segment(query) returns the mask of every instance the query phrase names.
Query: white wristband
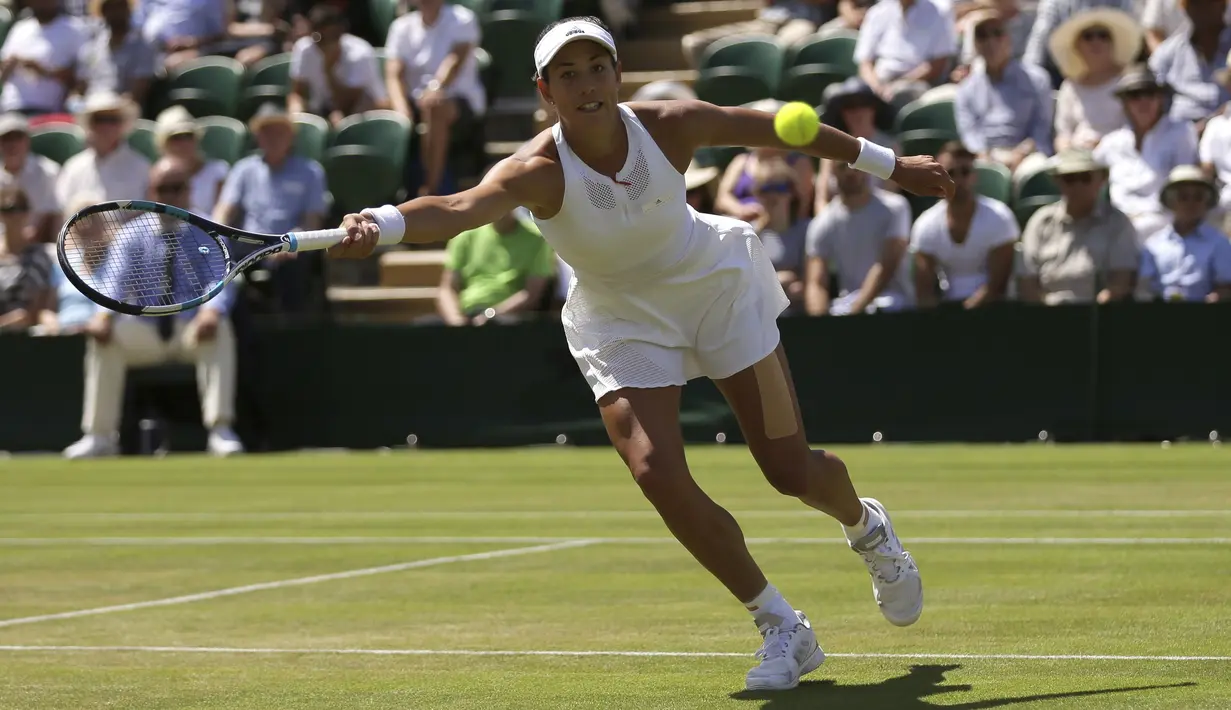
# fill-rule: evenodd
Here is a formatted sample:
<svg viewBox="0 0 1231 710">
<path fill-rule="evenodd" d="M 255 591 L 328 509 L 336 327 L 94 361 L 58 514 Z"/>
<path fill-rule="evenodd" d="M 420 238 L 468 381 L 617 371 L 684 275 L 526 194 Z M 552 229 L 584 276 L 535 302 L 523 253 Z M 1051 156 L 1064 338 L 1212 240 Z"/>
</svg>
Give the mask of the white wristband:
<svg viewBox="0 0 1231 710">
<path fill-rule="evenodd" d="M 873 175 L 884 180 L 890 179 L 896 166 L 897 159 L 893 150 L 869 141 L 858 137 L 861 147 L 858 158 L 850 167 Z"/>
<path fill-rule="evenodd" d="M 399 209 L 392 205 L 385 205 L 380 207 L 364 209 L 361 214 L 370 218 L 378 225 L 381 233 L 377 244 L 384 245 L 391 245 L 400 243 L 405 233 L 405 220 Z"/>
</svg>

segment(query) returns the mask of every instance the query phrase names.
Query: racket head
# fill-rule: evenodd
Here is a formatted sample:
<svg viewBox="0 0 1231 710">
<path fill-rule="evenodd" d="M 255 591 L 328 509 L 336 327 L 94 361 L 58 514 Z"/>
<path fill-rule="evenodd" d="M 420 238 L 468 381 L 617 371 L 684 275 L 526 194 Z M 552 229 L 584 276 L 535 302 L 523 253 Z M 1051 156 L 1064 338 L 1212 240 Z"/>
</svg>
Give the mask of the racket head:
<svg viewBox="0 0 1231 710">
<path fill-rule="evenodd" d="M 144 316 L 168 315 L 195 308 L 216 297 L 239 272 L 264 256 L 287 248 L 285 238 L 254 235 L 220 225 L 179 208 L 154 201 L 125 200 L 100 203 L 79 210 L 66 221 L 57 240 L 57 257 L 67 278 L 80 291 L 97 304 L 120 313 Z M 236 263 L 227 239 L 265 246 Z"/>
</svg>

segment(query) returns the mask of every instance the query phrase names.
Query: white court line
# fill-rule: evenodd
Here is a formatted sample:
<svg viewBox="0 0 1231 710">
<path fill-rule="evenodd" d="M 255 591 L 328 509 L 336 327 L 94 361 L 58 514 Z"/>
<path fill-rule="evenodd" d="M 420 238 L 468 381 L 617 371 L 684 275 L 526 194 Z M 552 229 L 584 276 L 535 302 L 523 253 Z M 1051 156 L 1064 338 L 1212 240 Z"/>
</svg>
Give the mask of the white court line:
<svg viewBox="0 0 1231 710">
<path fill-rule="evenodd" d="M 127 652 L 272 655 L 276 654 L 361 655 L 386 656 L 507 656 L 591 657 L 751 658 L 750 653 L 716 652 L 624 651 L 508 650 L 354 649 L 186 647 L 176 646 L 154 646 L 0 645 L 1 652 Z M 1042 661 L 1071 660 L 1094 661 L 1157 661 L 1190 662 L 1196 661 L 1231 662 L 1231 656 L 1103 655 L 1071 654 L 979 654 L 957 653 L 826 653 L 827 658 L 874 659 L 1003 660 Z"/>
<path fill-rule="evenodd" d="M 548 519 L 552 518 L 587 519 L 658 519 L 658 513 L 653 510 L 554 510 L 532 511 L 488 510 L 457 511 L 292 511 L 132 512 L 22 512 L 0 513 L 0 520 L 88 520 L 127 522 L 164 522 L 342 520 Z M 992 509 L 922 510 L 893 510 L 894 518 L 946 519 L 951 518 L 1027 518 L 1050 519 L 1075 518 L 1148 518 L 1207 517 L 1231 517 L 1231 509 L 1182 510 L 1172 509 L 1140 510 L 998 510 Z M 785 510 L 730 510 L 736 518 L 771 518 L 822 517 L 822 512 L 806 509 Z"/>
<path fill-rule="evenodd" d="M 183 604 L 253 592 L 382 574 L 468 561 L 486 560 L 566 549 L 594 544 L 590 539 L 572 539 L 565 542 L 427 559 L 382 566 L 254 584 L 168 598 L 27 617 L 0 620 L 0 627 L 6 627 L 155 607 Z"/>
<path fill-rule="evenodd" d="M 47 538 L 0 538 L 0 547 L 93 546 L 193 546 L 238 545 L 303 545 L 308 546 L 351 545 L 481 544 L 541 544 L 579 542 L 590 544 L 678 544 L 674 537 L 592 537 L 586 538 L 550 536 L 391 536 L 286 537 L 241 536 L 237 537 L 69 537 Z M 1015 545 L 1117 545 L 1126 546 L 1151 545 L 1230 545 L 1231 537 L 912 537 L 905 540 L 909 544 Z M 811 537 L 748 537 L 746 544 L 847 544 L 842 537 L 815 538 Z"/>
</svg>

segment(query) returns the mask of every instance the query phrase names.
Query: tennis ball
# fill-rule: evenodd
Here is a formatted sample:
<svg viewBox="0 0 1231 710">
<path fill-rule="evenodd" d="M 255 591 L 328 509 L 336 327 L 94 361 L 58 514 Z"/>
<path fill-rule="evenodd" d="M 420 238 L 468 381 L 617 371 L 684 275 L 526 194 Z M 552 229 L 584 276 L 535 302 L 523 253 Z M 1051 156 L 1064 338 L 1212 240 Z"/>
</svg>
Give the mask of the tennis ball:
<svg viewBox="0 0 1231 710">
<path fill-rule="evenodd" d="M 812 142 L 819 132 L 820 120 L 814 108 L 806 103 L 797 101 L 785 104 L 775 115 L 774 124 L 776 134 L 785 143 L 792 146 L 803 146 Z"/>
</svg>

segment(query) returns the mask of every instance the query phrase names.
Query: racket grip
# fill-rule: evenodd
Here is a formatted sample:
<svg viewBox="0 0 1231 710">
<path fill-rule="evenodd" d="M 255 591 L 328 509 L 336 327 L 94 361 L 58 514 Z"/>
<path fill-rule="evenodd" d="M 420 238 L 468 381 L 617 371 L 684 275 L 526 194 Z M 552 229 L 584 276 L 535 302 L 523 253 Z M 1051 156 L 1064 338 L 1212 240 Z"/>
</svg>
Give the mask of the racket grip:
<svg viewBox="0 0 1231 710">
<path fill-rule="evenodd" d="M 333 246 L 339 242 L 347 235 L 347 230 L 340 228 L 288 233 L 289 243 L 288 251 L 293 252 L 326 249 Z"/>
</svg>

